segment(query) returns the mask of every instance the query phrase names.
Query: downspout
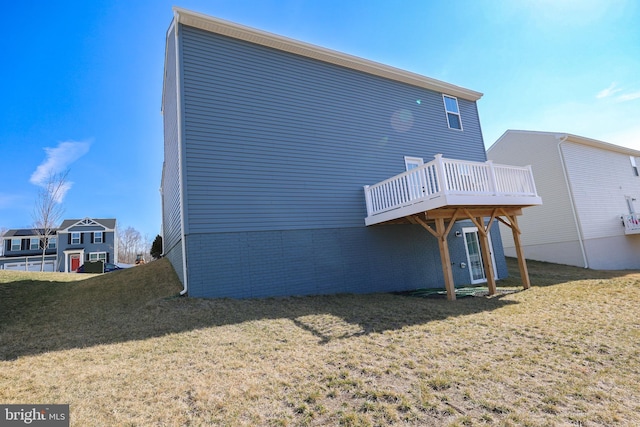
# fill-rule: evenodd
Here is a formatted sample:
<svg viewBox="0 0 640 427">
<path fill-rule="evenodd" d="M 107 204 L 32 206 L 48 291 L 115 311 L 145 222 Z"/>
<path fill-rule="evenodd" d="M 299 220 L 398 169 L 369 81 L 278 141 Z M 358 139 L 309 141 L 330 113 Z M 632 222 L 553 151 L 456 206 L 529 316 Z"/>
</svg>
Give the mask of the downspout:
<svg viewBox="0 0 640 427">
<path fill-rule="evenodd" d="M 561 161 L 562 169 L 570 200 L 571 207 L 573 219 L 575 224 L 578 235 L 578 240 L 582 255 L 583 258 L 584 268 L 589 268 L 588 261 L 585 249 L 583 240 L 584 240 L 582 229 L 579 220 L 575 205 L 573 192 L 570 184 L 566 167 L 566 163 L 564 155 L 562 149 L 560 145 L 568 139 L 568 135 L 565 135 L 559 138 L 559 142 L 557 146 L 559 155 Z"/>
<path fill-rule="evenodd" d="M 178 159 L 180 200 L 181 204 L 180 208 L 181 212 L 181 244 L 182 252 L 183 288 L 178 295 L 186 296 L 188 292 L 188 279 L 186 243 L 185 216 L 185 198 L 184 193 L 185 189 L 183 164 L 184 160 L 183 152 L 184 146 L 182 119 L 182 85 L 180 47 L 179 31 L 180 25 L 180 16 L 178 11 L 174 7 L 174 20 L 175 30 L 174 35 L 175 39 L 176 93 L 176 104 L 178 143 Z"/>
</svg>

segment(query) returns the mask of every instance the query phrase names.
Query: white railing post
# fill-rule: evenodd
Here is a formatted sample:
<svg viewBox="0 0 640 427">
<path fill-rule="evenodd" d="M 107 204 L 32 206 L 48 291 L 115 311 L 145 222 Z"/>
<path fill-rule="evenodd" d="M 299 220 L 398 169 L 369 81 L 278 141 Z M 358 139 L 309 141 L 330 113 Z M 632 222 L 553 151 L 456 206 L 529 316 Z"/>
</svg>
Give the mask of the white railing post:
<svg viewBox="0 0 640 427">
<path fill-rule="evenodd" d="M 443 193 L 448 193 L 448 185 L 445 172 L 443 159 L 442 158 L 442 154 L 437 154 L 433 157 L 435 158 L 436 173 L 438 184 L 438 189 Z"/>
<path fill-rule="evenodd" d="M 479 162 L 448 159 L 437 153 L 431 162 L 372 185 L 363 186 L 368 217 L 416 204 L 430 201 L 438 195 L 458 195 L 466 197 L 489 197 L 485 204 L 492 205 L 491 197 L 501 196 L 500 203 L 512 204 L 504 197 L 513 197 L 514 204 L 522 204 L 521 197 L 536 197 L 534 204 L 539 203 L 531 166 L 512 166 L 497 164 L 490 160 Z M 631 226 L 632 223 L 623 218 L 626 225 Z M 637 229 L 640 234 L 640 222 Z"/>
<path fill-rule="evenodd" d="M 529 178 L 532 191 L 534 195 L 538 195 L 537 191 L 531 165 L 527 165 L 526 167 L 529 174 Z"/>
<path fill-rule="evenodd" d="M 489 176 L 490 190 L 494 196 L 498 194 L 498 186 L 495 171 L 494 165 L 492 160 L 487 160 L 486 163 L 488 167 L 489 172 Z"/>
<path fill-rule="evenodd" d="M 364 187 L 366 206 L 367 212 L 367 216 L 370 216 L 372 212 L 371 199 L 369 188 L 369 185 L 365 185 Z"/>
</svg>

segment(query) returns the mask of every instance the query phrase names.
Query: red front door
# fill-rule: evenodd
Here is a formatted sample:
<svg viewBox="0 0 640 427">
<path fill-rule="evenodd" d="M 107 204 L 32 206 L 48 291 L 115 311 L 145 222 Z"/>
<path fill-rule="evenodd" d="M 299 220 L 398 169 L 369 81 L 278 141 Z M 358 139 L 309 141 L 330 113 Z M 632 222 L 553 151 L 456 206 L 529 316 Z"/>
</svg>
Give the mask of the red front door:
<svg viewBox="0 0 640 427">
<path fill-rule="evenodd" d="M 79 255 L 72 255 L 70 256 L 71 266 L 71 271 L 75 272 L 79 267 L 80 265 L 80 259 Z"/>
</svg>

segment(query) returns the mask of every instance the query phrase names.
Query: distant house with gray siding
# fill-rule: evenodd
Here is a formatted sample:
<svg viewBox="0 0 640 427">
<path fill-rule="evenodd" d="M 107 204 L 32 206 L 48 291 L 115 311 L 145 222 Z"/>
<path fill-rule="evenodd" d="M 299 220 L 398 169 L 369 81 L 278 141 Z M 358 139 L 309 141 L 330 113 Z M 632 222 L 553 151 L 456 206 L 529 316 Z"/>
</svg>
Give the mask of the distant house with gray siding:
<svg viewBox="0 0 640 427">
<path fill-rule="evenodd" d="M 0 239 L 4 252 L 0 259 L 0 269 L 27 271 L 41 271 L 43 246 L 46 245 L 44 263 L 44 271 L 74 272 L 86 261 L 96 261 L 100 260 L 106 263 L 117 263 L 118 249 L 116 219 L 99 219 L 85 218 L 64 220 L 59 228 L 55 229 L 47 240 L 43 238 L 44 233 L 36 229 L 10 229 Z"/>
<path fill-rule="evenodd" d="M 58 241 L 58 271 L 68 272 L 74 271 L 86 261 L 102 261 L 106 263 L 117 263 L 118 257 L 118 247 L 116 219 L 98 219 L 86 218 L 80 220 L 76 219 L 64 220 L 57 231 Z"/>
<path fill-rule="evenodd" d="M 11 229 L 6 231 L 4 235 L 0 237 L 0 242 L 3 249 L 0 259 L 0 269 L 28 271 L 41 271 L 43 260 L 43 231 L 36 229 Z M 48 240 L 44 260 L 44 271 L 55 271 L 57 259 L 57 238 L 55 229 Z"/>
<path fill-rule="evenodd" d="M 520 226 L 525 243 L 523 247 L 526 257 L 530 259 L 597 269 L 640 269 L 640 191 L 640 179 L 638 168 L 640 161 L 640 151 L 568 133 L 513 130 L 508 130 L 488 149 L 488 157 L 497 162 L 508 162 L 515 165 L 531 164 L 539 194 L 544 198 L 546 204 L 526 210 L 521 219 Z M 514 245 L 508 235 L 503 235 L 503 244 L 507 255 L 514 255 Z"/>
<path fill-rule="evenodd" d="M 264 297 L 268 296 L 393 291 L 443 286 L 446 274 L 441 267 L 438 241 L 416 220 L 392 213 L 420 214 L 428 222 L 427 208 L 407 213 L 408 203 L 398 210 L 373 193 L 374 184 L 410 170 L 423 174 L 404 177 L 402 193 L 422 202 L 438 184 L 427 184 L 428 167 L 437 159 L 459 159 L 464 175 L 486 159 L 476 102 L 480 93 L 392 67 L 174 7 L 174 18 L 167 31 L 162 109 L 164 120 L 164 160 L 161 183 L 164 251 L 184 285 L 183 293 L 199 297 Z M 486 281 L 473 222 L 454 220 L 447 240 L 456 287 Z M 505 277 L 507 273 L 498 228 L 490 232 L 495 277 Z M 486 200 L 475 203 L 490 205 Z"/>
</svg>

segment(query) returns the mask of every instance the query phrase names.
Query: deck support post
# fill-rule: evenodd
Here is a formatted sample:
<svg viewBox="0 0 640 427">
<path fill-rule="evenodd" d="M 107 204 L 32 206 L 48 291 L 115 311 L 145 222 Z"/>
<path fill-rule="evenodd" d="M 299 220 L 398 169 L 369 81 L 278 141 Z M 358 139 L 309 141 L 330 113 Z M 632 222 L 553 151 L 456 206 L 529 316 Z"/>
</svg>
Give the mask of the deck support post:
<svg viewBox="0 0 640 427">
<path fill-rule="evenodd" d="M 522 284 L 525 290 L 530 288 L 530 281 L 527 267 L 526 262 L 522 248 L 520 237 L 521 232 L 518 226 L 515 214 L 510 220 L 512 224 L 512 233 L 516 251 L 521 278 Z"/>
<path fill-rule="evenodd" d="M 456 299 L 455 288 L 451 266 L 451 262 L 447 238 L 448 232 L 443 218 L 437 218 L 435 222 L 436 224 L 436 232 L 439 234 L 438 241 L 441 258 L 442 267 L 447 295 L 447 299 L 451 301 Z"/>
<path fill-rule="evenodd" d="M 453 214 L 447 227 L 444 218 L 436 218 L 435 221 L 436 228 L 435 230 L 424 221 L 417 215 L 411 217 L 411 222 L 419 224 L 435 237 L 438 241 L 442 268 L 447 294 L 447 299 L 451 301 L 456 299 L 455 292 L 455 286 L 451 266 L 451 262 L 448 244 L 447 237 L 455 221 L 459 214 L 459 210 L 456 210 Z"/>
<path fill-rule="evenodd" d="M 512 229 L 518 261 L 522 284 L 524 289 L 529 289 L 530 283 L 526 261 L 524 257 L 520 236 L 521 232 L 517 222 L 517 215 L 522 215 L 521 208 L 517 207 L 471 208 L 458 207 L 451 209 L 443 209 L 427 211 L 422 214 L 414 214 L 405 218 L 408 222 L 420 225 L 424 228 L 438 240 L 443 273 L 448 300 L 455 300 L 456 296 L 447 237 L 457 219 L 469 218 L 477 228 L 484 269 L 487 280 L 489 295 L 496 295 L 497 289 L 489 239 L 489 232 L 496 219 Z M 484 221 L 485 217 L 490 219 L 486 225 Z M 435 223 L 435 229 L 427 222 Z"/>
<path fill-rule="evenodd" d="M 505 221 L 502 217 L 497 217 L 501 222 L 511 228 L 518 262 L 522 285 L 525 290 L 530 288 L 530 280 L 526 263 L 523 251 L 520 237 L 521 231 L 519 228 L 516 215 L 508 215 L 506 212 L 502 211 L 503 216 L 507 217 L 509 221 Z"/>
<path fill-rule="evenodd" d="M 495 295 L 497 291 L 496 287 L 495 274 L 493 268 L 492 257 L 488 237 L 488 233 L 484 225 L 484 221 L 482 217 L 477 218 L 479 226 L 478 229 L 480 240 L 480 246 L 482 258 L 483 261 L 485 274 L 487 281 L 489 295 Z"/>
</svg>

